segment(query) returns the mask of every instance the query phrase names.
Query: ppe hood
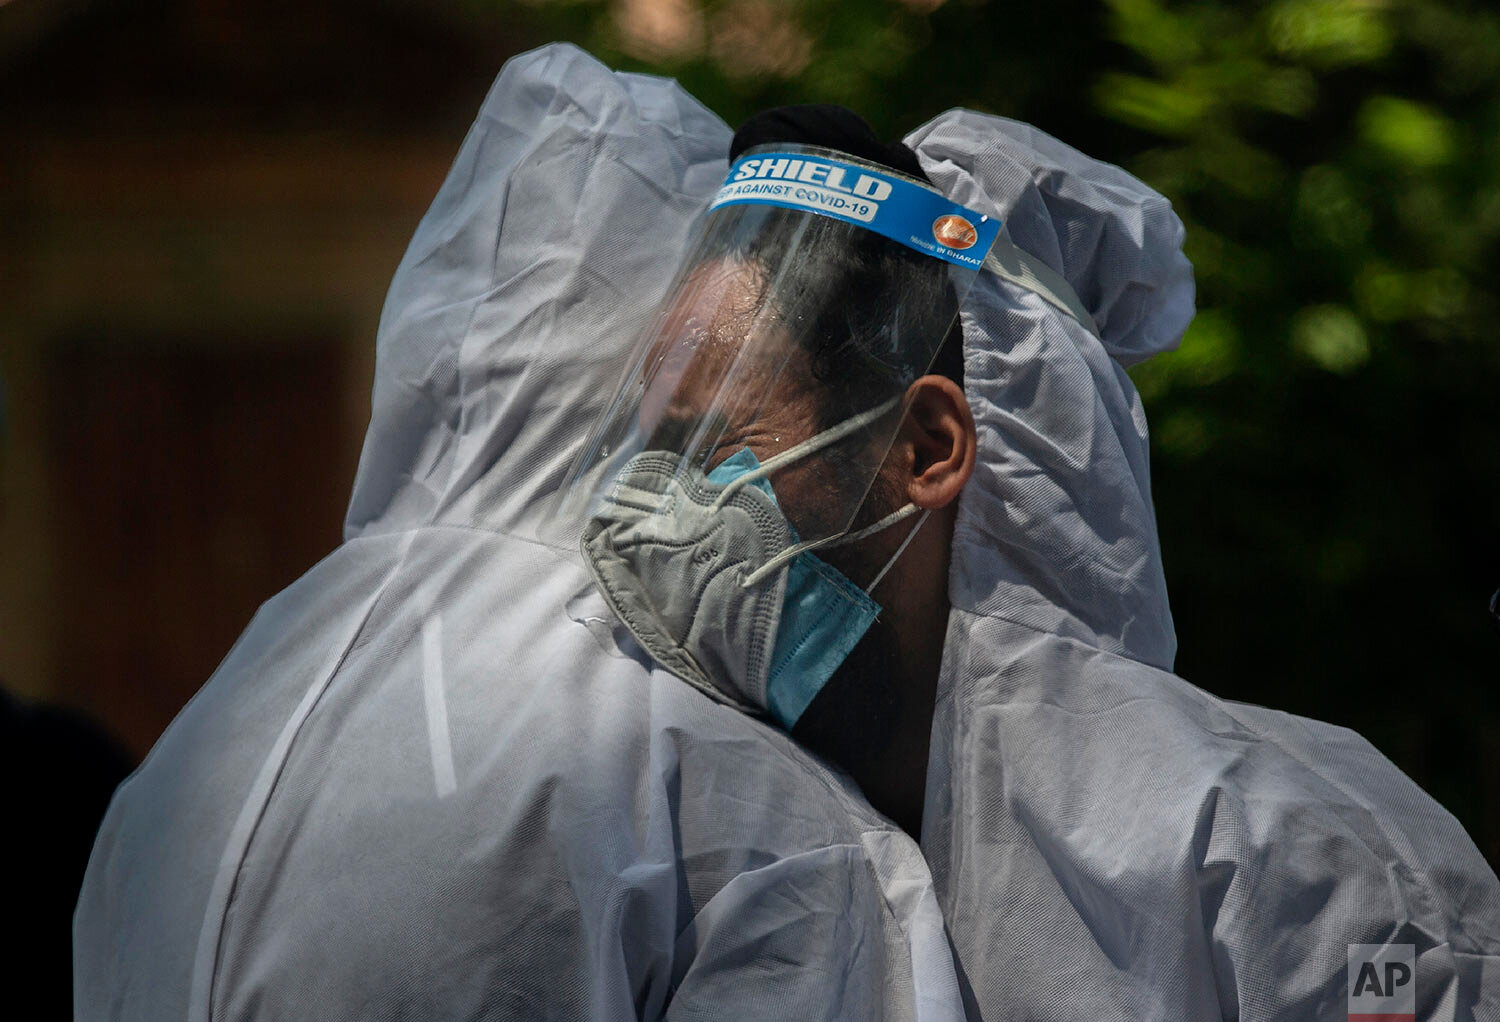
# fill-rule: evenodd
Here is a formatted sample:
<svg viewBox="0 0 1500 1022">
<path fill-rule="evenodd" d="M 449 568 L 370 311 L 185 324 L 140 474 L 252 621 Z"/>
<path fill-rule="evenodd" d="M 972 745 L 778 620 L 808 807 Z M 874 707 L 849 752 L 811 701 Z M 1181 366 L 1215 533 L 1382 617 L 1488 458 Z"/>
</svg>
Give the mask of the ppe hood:
<svg viewBox="0 0 1500 1022">
<path fill-rule="evenodd" d="M 345 538 L 439 524 L 512 533 L 572 548 L 545 534 L 541 520 L 630 356 L 631 344 L 660 302 L 703 205 L 723 179 L 731 133 L 720 120 L 669 79 L 612 72 L 574 46 L 554 45 L 511 59 L 493 86 L 446 179 L 396 271 L 380 322 L 371 418 L 345 523 Z"/>
<path fill-rule="evenodd" d="M 1176 648 L 1151 500 L 1146 415 L 1124 368 L 1176 345 L 1193 314 L 1193 276 L 1181 247 L 1184 229 L 1166 199 L 1118 168 L 1090 158 L 1025 124 L 960 109 L 943 114 L 907 137 L 932 181 L 952 200 L 1002 219 L 1002 237 L 1064 277 L 1098 327 L 1098 337 L 1031 291 L 992 273 L 980 274 L 963 308 L 966 391 L 980 436 L 976 471 L 961 497 L 954 542 L 950 594 L 955 609 L 1005 619 L 1170 670 Z"/>
</svg>

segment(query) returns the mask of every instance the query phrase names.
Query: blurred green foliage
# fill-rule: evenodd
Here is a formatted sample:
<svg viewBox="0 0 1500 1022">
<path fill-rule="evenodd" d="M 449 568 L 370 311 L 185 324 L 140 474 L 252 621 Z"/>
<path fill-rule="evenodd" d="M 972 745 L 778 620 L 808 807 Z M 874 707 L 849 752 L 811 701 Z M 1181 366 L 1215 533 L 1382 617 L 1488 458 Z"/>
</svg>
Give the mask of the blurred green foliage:
<svg viewBox="0 0 1500 1022">
<path fill-rule="evenodd" d="M 1366 734 L 1459 815 L 1494 862 L 1500 858 L 1500 643 L 1484 616 L 1488 595 L 1500 582 L 1500 350 L 1492 327 L 1500 311 L 1500 12 L 1470 0 L 1274 0 L 1268 3 L 1058 0 L 1028 5 L 977 0 L 536 0 L 525 10 L 537 35 L 575 39 L 614 65 L 675 76 L 732 124 L 768 104 L 813 101 L 846 103 L 888 135 L 906 131 L 947 106 L 962 105 L 1018 117 L 1132 171 L 1169 196 L 1188 226 L 1187 250 L 1197 269 L 1200 313 L 1179 349 L 1132 371 L 1153 423 L 1153 476 L 1185 676 L 1212 691 L 1351 725 Z"/>
</svg>

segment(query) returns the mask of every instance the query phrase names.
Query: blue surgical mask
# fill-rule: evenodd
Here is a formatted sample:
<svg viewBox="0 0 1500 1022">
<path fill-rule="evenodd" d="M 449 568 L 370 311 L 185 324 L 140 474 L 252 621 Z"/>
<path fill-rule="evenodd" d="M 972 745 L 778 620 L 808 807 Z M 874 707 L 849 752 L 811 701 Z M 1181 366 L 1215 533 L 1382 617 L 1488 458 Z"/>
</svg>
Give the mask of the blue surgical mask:
<svg viewBox="0 0 1500 1022">
<path fill-rule="evenodd" d="M 806 551 L 790 560 L 779 622 L 773 645 L 767 687 L 767 704 L 774 718 L 789 731 L 859 641 L 882 610 L 870 595 L 833 567 Z M 747 447 L 706 473 L 709 481 L 723 485 L 760 467 L 760 462 Z M 762 476 L 749 484 L 776 500 L 770 481 Z M 793 543 L 800 542 L 794 528 L 790 529 Z"/>
</svg>

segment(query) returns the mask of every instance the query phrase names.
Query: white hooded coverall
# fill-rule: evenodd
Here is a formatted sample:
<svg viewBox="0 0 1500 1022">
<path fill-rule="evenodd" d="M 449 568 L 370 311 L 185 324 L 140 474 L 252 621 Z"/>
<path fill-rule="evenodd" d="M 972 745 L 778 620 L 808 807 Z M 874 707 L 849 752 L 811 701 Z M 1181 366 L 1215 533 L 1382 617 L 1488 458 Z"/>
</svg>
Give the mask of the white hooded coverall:
<svg viewBox="0 0 1500 1022">
<path fill-rule="evenodd" d="M 771 727 L 713 700 L 650 663 L 591 588 L 575 545 L 556 541 L 550 503 L 667 283 L 695 218 L 724 175 L 729 130 L 670 81 L 610 72 L 573 47 L 554 46 L 514 59 L 501 74 L 397 272 L 381 321 L 372 419 L 340 548 L 262 608 L 223 663 L 116 796 L 96 844 L 75 920 L 75 1014 L 81 1020 L 702 1018 L 737 1019 L 1343 1018 L 1348 943 L 1416 943 L 1420 1018 L 1500 1019 L 1500 898 L 1494 877 L 1455 822 L 1351 732 L 1213 698 L 1171 675 L 1173 637 L 1150 502 L 1144 413 L 1122 366 L 1175 344 L 1191 315 L 1191 278 L 1168 204 L 1138 182 L 1018 123 L 954 110 L 909 138 L 936 185 L 959 202 L 1003 216 L 1010 239 L 1066 276 L 1099 325 L 1099 338 L 1024 288 L 983 274 L 964 308 L 966 390 L 980 431 L 979 469 L 961 499 L 921 847 L 871 809 L 853 784 Z"/>
</svg>

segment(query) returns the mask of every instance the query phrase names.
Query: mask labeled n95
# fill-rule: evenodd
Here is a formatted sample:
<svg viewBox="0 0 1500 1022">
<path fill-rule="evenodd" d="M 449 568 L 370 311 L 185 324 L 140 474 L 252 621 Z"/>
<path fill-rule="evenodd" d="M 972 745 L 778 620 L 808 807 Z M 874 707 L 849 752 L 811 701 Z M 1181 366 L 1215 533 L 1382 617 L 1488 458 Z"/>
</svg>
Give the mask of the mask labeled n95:
<svg viewBox="0 0 1500 1022">
<path fill-rule="evenodd" d="M 621 469 L 583 533 L 582 551 L 601 593 L 635 637 L 660 664 L 712 696 L 754 714 L 768 713 L 789 730 L 878 616 L 881 608 L 866 591 L 810 552 L 813 548 L 853 542 L 917 512 L 910 504 L 865 530 L 802 543 L 781 509 L 766 475 L 837 440 L 889 405 L 814 437 L 763 465 L 745 448 L 706 473 L 669 451 L 648 451 L 636 455 Z M 905 542 L 869 586 L 870 590 L 905 548 Z"/>
</svg>

